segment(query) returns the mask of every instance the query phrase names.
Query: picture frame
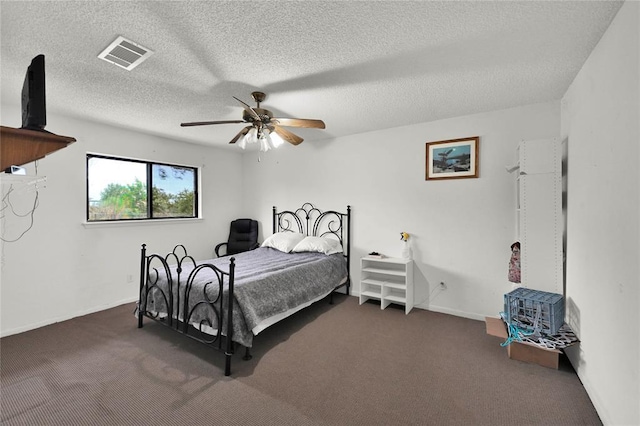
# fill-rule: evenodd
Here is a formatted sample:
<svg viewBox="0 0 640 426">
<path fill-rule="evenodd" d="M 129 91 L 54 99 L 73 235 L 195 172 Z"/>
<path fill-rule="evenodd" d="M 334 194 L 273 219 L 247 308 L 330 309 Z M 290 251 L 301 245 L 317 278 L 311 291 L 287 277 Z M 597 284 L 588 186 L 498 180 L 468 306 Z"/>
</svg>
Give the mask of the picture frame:
<svg viewBox="0 0 640 426">
<path fill-rule="evenodd" d="M 478 166 L 479 136 L 472 137 L 430 142 L 426 142 L 426 165 L 425 180 L 459 179 L 462 178 L 478 178 Z"/>
</svg>

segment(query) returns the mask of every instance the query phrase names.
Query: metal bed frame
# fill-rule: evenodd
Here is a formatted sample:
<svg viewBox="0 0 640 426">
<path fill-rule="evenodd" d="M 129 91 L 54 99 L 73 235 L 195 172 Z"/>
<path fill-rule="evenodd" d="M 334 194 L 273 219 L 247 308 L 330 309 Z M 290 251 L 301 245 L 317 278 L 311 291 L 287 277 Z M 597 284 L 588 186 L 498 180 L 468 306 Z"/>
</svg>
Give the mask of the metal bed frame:
<svg viewBox="0 0 640 426">
<path fill-rule="evenodd" d="M 229 268 L 226 272 L 213 264 L 205 263 L 198 264 L 183 245 L 176 245 L 171 253 L 164 256 L 146 253 L 146 244 L 142 244 L 141 252 L 139 300 L 137 312 L 139 329 L 143 327 L 143 317 L 149 318 L 225 354 L 225 376 L 231 375 L 231 358 L 235 351 L 235 345 L 233 341 L 233 310 L 235 257 L 229 258 Z M 350 230 L 351 208 L 347 205 L 347 212 L 343 213 L 332 210 L 321 211 L 310 203 L 304 203 L 299 209 L 278 212 L 274 205 L 273 210 L 273 232 L 298 232 L 310 236 L 328 236 L 339 240 L 343 248 L 347 266 L 347 277 L 345 281 L 334 288 L 330 295 L 330 303 L 333 303 L 333 293 L 338 289 L 344 287 L 347 295 L 350 294 Z M 218 278 L 206 284 L 202 290 L 202 299 L 190 306 L 189 297 L 195 279 L 202 270 L 212 270 Z M 169 314 L 163 316 L 147 304 L 152 294 L 159 295 Z M 199 322 L 199 327 L 193 327 L 191 319 L 196 311 L 201 313 L 206 312 L 205 318 Z M 168 287 L 165 292 L 158 284 L 161 271 L 167 276 Z M 218 285 L 217 297 L 211 301 L 207 294 L 207 287 Z M 186 262 L 194 266 L 185 280 L 183 268 Z M 246 346 L 245 360 L 251 359 L 250 348 Z M 205 332 L 205 326 L 216 331 L 212 334 Z M 184 300 L 180 300 L 181 289 L 184 289 Z M 172 274 L 170 265 L 175 265 L 175 270 Z M 227 292 L 222 291 L 228 286 Z"/>
</svg>

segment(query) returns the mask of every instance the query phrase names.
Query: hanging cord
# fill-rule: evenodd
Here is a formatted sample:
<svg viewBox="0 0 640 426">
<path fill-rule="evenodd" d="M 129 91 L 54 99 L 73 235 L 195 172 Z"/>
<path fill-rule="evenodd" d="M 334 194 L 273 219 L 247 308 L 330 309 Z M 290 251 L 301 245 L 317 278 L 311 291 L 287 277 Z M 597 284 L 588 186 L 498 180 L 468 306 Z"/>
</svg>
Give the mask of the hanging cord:
<svg viewBox="0 0 640 426">
<path fill-rule="evenodd" d="M 2 198 L 2 207 L 0 207 L 0 220 L 4 220 L 6 216 L 6 210 L 10 209 L 11 214 L 16 217 L 29 217 L 30 221 L 28 226 L 17 238 L 11 239 L 6 239 L 2 236 L 0 236 L 0 240 L 4 242 L 15 242 L 19 240 L 33 227 L 34 221 L 34 215 L 35 211 L 39 205 L 39 196 L 38 185 L 37 181 L 34 185 L 35 189 L 35 195 L 33 204 L 30 210 L 23 214 L 16 212 L 10 197 L 15 190 L 14 186 L 11 184 L 6 194 Z M 35 172 L 37 176 L 37 169 L 38 163 L 36 160 L 35 165 Z M 3 227 L 4 230 L 7 227 Z"/>
</svg>

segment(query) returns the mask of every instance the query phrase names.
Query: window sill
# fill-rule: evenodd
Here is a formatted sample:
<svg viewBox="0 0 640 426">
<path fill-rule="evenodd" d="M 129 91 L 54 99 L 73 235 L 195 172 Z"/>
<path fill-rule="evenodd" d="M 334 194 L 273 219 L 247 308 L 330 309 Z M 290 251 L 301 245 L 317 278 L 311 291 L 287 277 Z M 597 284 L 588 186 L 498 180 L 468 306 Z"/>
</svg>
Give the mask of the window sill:
<svg viewBox="0 0 640 426">
<path fill-rule="evenodd" d="M 154 225 L 181 224 L 202 222 L 204 218 L 182 218 L 178 219 L 148 219 L 132 220 L 110 221 L 103 221 L 83 222 L 82 225 L 86 228 L 116 227 L 143 226 Z"/>
</svg>

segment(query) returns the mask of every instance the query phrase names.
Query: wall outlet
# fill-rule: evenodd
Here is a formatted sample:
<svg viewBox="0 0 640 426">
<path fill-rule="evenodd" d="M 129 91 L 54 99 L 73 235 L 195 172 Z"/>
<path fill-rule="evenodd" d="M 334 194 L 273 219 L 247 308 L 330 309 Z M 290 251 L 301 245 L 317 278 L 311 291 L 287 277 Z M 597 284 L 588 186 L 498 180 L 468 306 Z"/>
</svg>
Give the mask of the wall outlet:
<svg viewBox="0 0 640 426">
<path fill-rule="evenodd" d="M 126 282 L 128 283 L 132 283 L 133 281 L 133 276 L 132 274 L 128 274 L 126 277 Z"/>
</svg>

